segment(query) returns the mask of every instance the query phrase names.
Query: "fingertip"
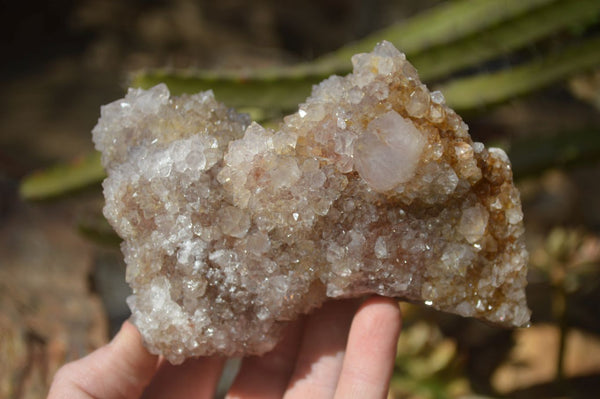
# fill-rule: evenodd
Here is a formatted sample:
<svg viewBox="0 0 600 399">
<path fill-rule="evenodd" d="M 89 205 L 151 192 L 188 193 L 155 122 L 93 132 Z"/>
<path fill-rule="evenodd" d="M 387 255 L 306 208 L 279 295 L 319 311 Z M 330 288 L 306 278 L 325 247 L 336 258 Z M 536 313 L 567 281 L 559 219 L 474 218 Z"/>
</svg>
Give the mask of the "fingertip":
<svg viewBox="0 0 600 399">
<path fill-rule="evenodd" d="M 143 340 L 141 335 L 137 328 L 127 319 L 122 325 L 119 331 L 108 346 L 109 350 L 113 353 L 114 359 L 118 362 L 116 365 L 123 374 L 123 377 L 128 379 L 132 385 L 144 387 L 147 385 L 157 369 L 158 360 L 158 356 L 150 353 L 143 344 Z"/>
<path fill-rule="evenodd" d="M 156 371 L 158 357 L 149 353 L 143 346 L 142 339 L 136 327 L 127 320 L 110 343 L 96 350 L 83 358 L 65 365 L 56 373 L 48 398 L 89 398 L 96 397 L 119 398 L 135 398 L 139 396 Z"/>
<path fill-rule="evenodd" d="M 126 319 L 122 324 L 119 330 L 115 336 L 113 338 L 111 342 L 115 340 L 117 337 L 125 335 L 126 336 L 130 336 L 140 340 L 142 339 L 138 329 L 137 328 L 130 320 L 131 319 Z"/>
<path fill-rule="evenodd" d="M 130 357 L 135 357 L 135 360 L 142 364 L 148 363 L 148 360 L 157 360 L 158 356 L 151 354 L 144 345 L 142 336 L 137 328 L 130 320 L 126 320 L 122 325 L 118 333 L 114 336 L 109 345 L 115 347 L 115 350 L 125 353 Z"/>
<path fill-rule="evenodd" d="M 285 398 L 310 398 L 331 397 L 335 390 L 342 367 L 348 335 L 353 318 L 362 301 L 358 299 L 347 299 L 328 302 L 321 308 L 311 314 L 306 320 L 305 329 L 293 374 L 288 384 Z"/>
<path fill-rule="evenodd" d="M 188 359 L 182 364 L 174 366 L 163 358 L 157 371 L 149 385 L 145 389 L 141 397 L 144 399 L 161 398 L 169 398 L 169 397 L 181 399 L 194 398 L 210 398 L 214 397 L 217 386 L 225 361 L 223 357 L 211 356 L 213 357 L 191 358 Z"/>
<path fill-rule="evenodd" d="M 385 297 L 377 295 L 373 295 L 363 302 L 356 314 L 354 322 L 357 323 L 364 323 L 365 325 L 378 324 L 384 324 L 387 330 L 397 332 L 398 335 L 402 327 L 402 313 L 398 302 L 395 298 Z M 363 318 L 368 320 L 363 322 Z"/>
<path fill-rule="evenodd" d="M 344 363 L 335 395 L 336 398 L 355 397 L 386 398 L 390 379 L 392 374 L 396 352 L 397 342 L 402 326 L 402 319 L 400 309 L 395 299 L 375 296 L 366 300 L 358 310 L 352 322 Z"/>
</svg>

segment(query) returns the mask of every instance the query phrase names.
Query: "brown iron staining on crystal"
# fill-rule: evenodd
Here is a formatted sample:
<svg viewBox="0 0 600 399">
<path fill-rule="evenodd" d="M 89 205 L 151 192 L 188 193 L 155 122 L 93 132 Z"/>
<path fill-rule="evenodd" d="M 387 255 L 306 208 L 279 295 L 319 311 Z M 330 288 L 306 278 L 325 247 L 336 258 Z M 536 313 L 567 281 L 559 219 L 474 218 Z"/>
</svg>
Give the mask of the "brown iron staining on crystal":
<svg viewBox="0 0 600 399">
<path fill-rule="evenodd" d="M 424 303 L 437 309 L 508 326 L 527 325 L 530 316 L 525 296 L 527 254 L 524 244 L 521 206 L 506 153 L 471 141 L 466 124 L 445 103 L 441 92 L 429 92 L 403 54 L 385 41 L 371 53 L 353 56 L 354 72 L 346 77 L 332 76 L 314 88 L 311 96 L 273 132 L 216 102 L 211 92 L 173 98 L 163 84 L 146 91 L 131 88 L 126 97 L 103 107 L 101 117 L 92 134 L 109 175 L 104 184 L 106 200 L 105 215 L 124 240 L 123 249 L 128 267 L 126 277 L 134 292 L 129 301 L 134 320 L 150 350 L 180 364 L 186 357 L 218 353 L 225 355 L 264 353 L 274 347 L 285 324 L 329 299 L 375 293 Z"/>
</svg>

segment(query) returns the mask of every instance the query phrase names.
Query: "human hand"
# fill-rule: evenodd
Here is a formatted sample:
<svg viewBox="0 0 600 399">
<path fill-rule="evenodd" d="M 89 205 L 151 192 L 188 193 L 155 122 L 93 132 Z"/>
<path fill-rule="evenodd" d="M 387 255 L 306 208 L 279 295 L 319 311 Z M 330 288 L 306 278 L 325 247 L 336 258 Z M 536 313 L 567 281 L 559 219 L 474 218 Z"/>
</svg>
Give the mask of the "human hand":
<svg viewBox="0 0 600 399">
<path fill-rule="evenodd" d="M 283 338 L 274 350 L 264 355 L 244 358 L 239 372 L 226 398 L 386 398 L 395 358 L 397 340 L 401 327 L 401 315 L 396 302 L 389 298 L 373 296 L 361 304 L 356 300 L 331 301 L 308 316 L 289 325 Z M 49 393 L 48 399 L 69 398 L 85 399 L 94 398 L 213 398 L 225 359 L 220 357 L 206 357 L 188 360 L 181 365 L 174 366 L 147 351 L 143 346 L 140 334 L 128 320 L 112 341 L 84 358 L 65 365 L 56 374 Z"/>
</svg>

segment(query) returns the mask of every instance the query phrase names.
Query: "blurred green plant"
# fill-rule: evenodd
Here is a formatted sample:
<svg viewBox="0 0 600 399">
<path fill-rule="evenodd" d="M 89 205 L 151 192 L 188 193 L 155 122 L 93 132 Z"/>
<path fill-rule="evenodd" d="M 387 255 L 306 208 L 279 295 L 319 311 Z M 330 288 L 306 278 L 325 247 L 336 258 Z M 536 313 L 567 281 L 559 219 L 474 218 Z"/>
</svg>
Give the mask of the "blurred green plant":
<svg viewBox="0 0 600 399">
<path fill-rule="evenodd" d="M 469 383 L 465 376 L 455 341 L 442 335 L 437 326 L 423 321 L 419 321 L 412 325 L 405 327 L 398 341 L 397 354 L 393 376 L 390 385 L 390 393 L 393 398 L 400 398 L 438 399 L 464 396 L 470 392 Z"/>
<path fill-rule="evenodd" d="M 101 212 L 90 212 L 80 216 L 77 222 L 77 227 L 80 234 L 90 241 L 101 246 L 116 248 L 121 244 L 122 240 L 116 233 Z"/>
<path fill-rule="evenodd" d="M 596 70 L 586 74 L 577 75 L 569 81 L 569 87 L 571 92 L 577 97 L 584 101 L 589 103 L 600 110 L 600 69 L 596 69 Z"/>
<path fill-rule="evenodd" d="M 133 72 L 130 85 L 147 88 L 164 81 L 174 95 L 212 89 L 217 98 L 230 106 L 250 112 L 255 119 L 272 123 L 305 99 L 313 85 L 332 74 L 345 74 L 351 70 L 350 57 L 355 53 L 369 51 L 381 40 L 388 40 L 404 51 L 419 71 L 421 78 L 443 91 L 449 105 L 462 113 L 473 112 L 558 83 L 569 77 L 600 66 L 600 36 L 590 36 L 588 27 L 598 22 L 600 14 L 600 0 L 505 0 L 501 2 L 486 0 L 459 0 L 444 2 L 405 21 L 400 22 L 311 62 L 290 66 L 230 71 L 157 69 Z M 98 154 L 83 158 L 89 161 L 68 165 L 61 165 L 25 178 L 21 186 L 21 197 L 30 200 L 52 198 L 90 184 L 96 184 L 103 179 Z M 545 143 L 547 149 L 537 161 L 536 168 L 542 170 L 556 165 L 556 155 L 563 147 L 583 149 L 574 153 L 575 160 L 599 159 L 600 155 L 596 131 L 584 136 L 567 133 Z M 537 53 L 516 65 L 493 71 L 510 54 L 517 53 L 519 59 L 523 58 L 523 49 L 536 44 Z M 525 154 L 524 163 L 531 152 L 530 143 L 517 141 L 507 145 L 514 154 L 513 163 L 520 164 L 519 154 Z M 482 63 L 497 61 L 489 66 Z M 519 168 L 514 168 L 517 178 Z"/>
<path fill-rule="evenodd" d="M 575 131 L 553 132 L 548 134 L 525 137 L 517 137 L 503 144 L 511 160 L 514 176 L 519 179 L 533 175 L 537 175 L 550 168 L 568 167 L 598 161 L 600 157 L 600 130 L 590 128 Z"/>
<path fill-rule="evenodd" d="M 102 181 L 106 175 L 100 161 L 100 152 L 94 152 L 80 157 L 79 157 L 67 164 L 59 164 L 48 169 L 36 172 L 30 175 L 23 180 L 19 188 L 21 197 L 25 199 L 35 200 L 51 198 L 83 188 L 91 184 L 96 184 Z"/>
<path fill-rule="evenodd" d="M 351 71 L 350 60 L 353 54 L 371 51 L 377 42 L 388 39 L 403 51 L 419 72 L 421 79 L 428 82 L 452 78 L 452 74 L 530 45 L 538 40 L 566 30 L 582 29 L 597 20 L 600 12 L 600 4 L 597 0 L 563 1 L 535 0 L 494 2 L 486 0 L 464 0 L 444 3 L 439 7 L 387 28 L 364 39 L 311 62 L 290 66 L 231 71 L 181 70 L 155 69 L 134 72 L 131 77 L 132 86 L 148 88 L 165 81 L 174 94 L 191 93 L 212 89 L 218 99 L 235 108 L 256 107 L 266 109 L 271 116 L 293 109 L 309 95 L 311 87 L 332 74 L 345 74 Z M 475 77 L 452 79 L 441 87 L 450 106 L 466 111 L 506 100 L 563 79 L 571 74 L 600 64 L 600 52 L 587 50 L 597 48 L 598 38 L 579 48 L 566 47 L 567 52 L 547 53 L 541 60 L 537 58 L 511 74 L 484 73 Z"/>
<path fill-rule="evenodd" d="M 544 275 L 552 290 L 552 312 L 559 325 L 560 335 L 556 381 L 564 381 L 564 361 L 566 350 L 566 339 L 569 328 L 567 320 L 568 310 L 567 305 L 569 296 L 579 291 L 589 281 L 596 281 L 600 274 L 600 237 L 584 231 L 575 229 L 555 228 L 547 236 L 543 245 L 538 246 L 531 256 L 530 264 Z"/>
</svg>

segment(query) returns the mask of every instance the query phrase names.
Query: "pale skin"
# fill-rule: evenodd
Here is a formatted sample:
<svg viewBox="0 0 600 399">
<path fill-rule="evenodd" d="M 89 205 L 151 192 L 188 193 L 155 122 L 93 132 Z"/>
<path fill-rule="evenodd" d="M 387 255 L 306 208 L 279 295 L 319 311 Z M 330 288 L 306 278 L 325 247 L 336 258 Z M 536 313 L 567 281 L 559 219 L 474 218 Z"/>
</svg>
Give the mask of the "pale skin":
<svg viewBox="0 0 600 399">
<path fill-rule="evenodd" d="M 401 313 L 395 300 L 374 296 L 361 303 L 358 299 L 328 302 L 320 309 L 289 326 L 282 340 L 274 350 L 261 357 L 246 357 L 226 398 L 318 398 L 386 398 L 396 352 L 396 344 L 401 328 Z M 225 361 L 222 357 L 207 357 L 188 360 L 179 366 L 173 366 L 160 357 L 150 354 L 143 346 L 140 334 L 128 320 L 111 342 L 79 360 L 66 364 L 56 374 L 49 393 L 48 399 L 69 398 L 79 399 L 100 398 L 212 398 Z"/>
</svg>

